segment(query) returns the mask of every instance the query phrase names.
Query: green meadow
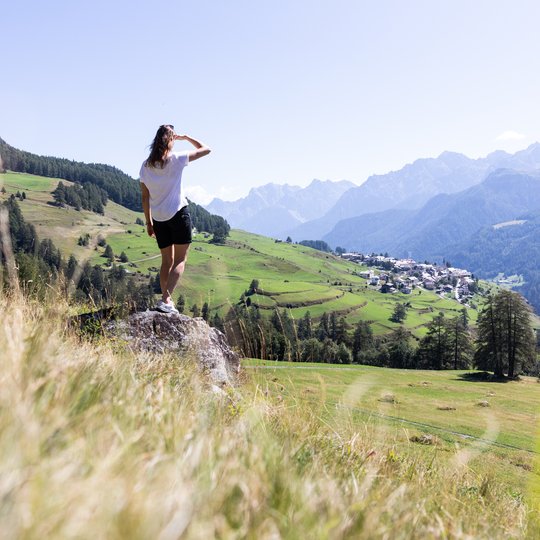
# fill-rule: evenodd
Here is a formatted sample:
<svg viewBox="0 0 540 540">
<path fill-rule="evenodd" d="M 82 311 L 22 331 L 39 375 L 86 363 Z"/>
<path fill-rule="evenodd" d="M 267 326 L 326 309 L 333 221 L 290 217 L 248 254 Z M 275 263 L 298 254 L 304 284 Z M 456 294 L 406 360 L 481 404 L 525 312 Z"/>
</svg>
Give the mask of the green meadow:
<svg viewBox="0 0 540 540">
<path fill-rule="evenodd" d="M 483 382 L 476 379 L 474 371 L 440 371 L 400 370 L 367 366 L 331 366 L 320 364 L 277 362 L 248 359 L 243 362 L 246 372 L 271 395 L 279 394 L 290 407 L 299 402 L 310 404 L 314 411 L 332 423 L 341 415 L 348 414 L 360 425 L 368 424 L 377 428 L 382 438 L 394 441 L 397 453 L 407 451 L 415 437 L 430 436 L 432 444 L 415 444 L 429 452 L 437 451 L 443 455 L 460 450 L 473 452 L 470 466 L 479 471 L 491 470 L 498 480 L 508 483 L 508 488 L 517 487 L 524 492 L 527 488 L 537 451 L 538 422 L 540 418 L 540 386 L 536 378 L 524 377 L 519 381 L 503 383 Z"/>
<path fill-rule="evenodd" d="M 442 298 L 429 291 L 417 289 L 410 295 L 395 294 L 387 295 L 381 294 L 356 274 L 362 267 L 329 254 L 296 244 L 289 244 L 239 230 L 233 230 L 225 245 L 212 245 L 208 234 L 197 233 L 190 251 L 187 268 L 178 292 L 184 295 L 187 307 L 208 302 L 210 309 L 224 315 L 248 288 L 252 279 L 258 279 L 261 294 L 252 295 L 250 299 L 265 314 L 270 314 L 275 306 L 289 310 L 293 318 L 301 318 L 308 309 L 312 317 L 317 318 L 325 312 L 335 312 L 345 317 L 350 324 L 363 320 L 369 321 L 375 334 L 386 334 L 399 326 L 389 320 L 397 302 L 409 302 L 410 306 L 405 324 L 417 339 L 426 333 L 426 325 L 439 311 L 454 317 L 463 307 L 452 299 Z M 90 212 L 52 206 L 52 192 L 59 180 L 25 174 L 8 172 L 0 177 L 7 192 L 4 198 L 18 191 L 25 191 L 27 199 L 20 203 L 24 216 L 36 226 L 39 237 L 50 237 L 66 256 L 73 252 L 78 259 L 106 266 L 107 262 L 102 256 L 104 250 L 96 245 L 98 236 L 102 235 L 118 257 L 123 250 L 129 258 L 126 269 L 144 279 L 155 274 L 160 264 L 160 256 L 154 239 L 148 237 L 144 227 L 135 224 L 136 218 L 144 216 L 108 201 L 104 217 Z M 84 234 L 90 234 L 90 243 L 88 247 L 77 246 L 77 239 Z M 471 309 L 468 313 L 474 323 L 477 312 Z"/>
<path fill-rule="evenodd" d="M 66 328 L 65 316 L 68 306 L 65 296 L 51 287 L 46 298 L 32 301 L 15 291 L 7 296 L 0 292 L 0 344 L 4 384 L 0 399 L 0 471 L 3 493 L 1 521 L 2 538 L 145 538 L 352 539 L 538 539 L 540 531 L 540 467 L 533 449 L 539 399 L 537 382 L 530 379 L 505 384 L 468 382 L 461 372 L 405 371 L 357 366 L 301 365 L 244 361 L 237 386 L 219 390 L 200 374 L 189 355 L 137 353 L 114 340 L 99 338 L 89 340 Z M 479 408 L 478 400 L 487 400 L 490 406 Z M 457 410 L 437 409 L 453 405 Z"/>
</svg>

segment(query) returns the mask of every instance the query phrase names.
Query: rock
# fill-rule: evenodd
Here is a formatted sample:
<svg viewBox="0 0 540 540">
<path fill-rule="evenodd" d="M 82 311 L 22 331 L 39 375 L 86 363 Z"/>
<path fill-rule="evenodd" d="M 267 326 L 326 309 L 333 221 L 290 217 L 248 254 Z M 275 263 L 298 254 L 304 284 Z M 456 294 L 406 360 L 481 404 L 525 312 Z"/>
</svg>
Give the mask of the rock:
<svg viewBox="0 0 540 540">
<path fill-rule="evenodd" d="M 436 436 L 429 434 L 423 434 L 421 435 L 417 435 L 410 437 L 409 441 L 425 445 L 438 445 L 440 444 L 440 440 Z"/>
<path fill-rule="evenodd" d="M 389 393 L 382 395 L 379 399 L 380 402 L 391 403 L 397 403 L 397 401 L 394 395 Z"/>
<path fill-rule="evenodd" d="M 240 367 L 239 357 L 230 347 L 224 334 L 217 329 L 211 327 L 201 318 L 192 318 L 182 314 L 164 313 L 149 310 L 132 314 L 127 319 L 117 320 L 110 320 L 103 324 L 104 331 L 126 341 L 134 351 L 141 351 L 157 353 L 174 353 L 184 356 L 192 354 L 196 359 L 200 368 L 204 371 L 209 373 L 214 383 L 220 385 L 233 383 Z"/>
<path fill-rule="evenodd" d="M 482 407 L 489 407 L 490 405 L 488 401 L 484 400 L 477 402 L 477 406 Z"/>
<path fill-rule="evenodd" d="M 438 406 L 437 409 L 443 411 L 455 411 L 456 409 L 456 407 L 452 406 Z"/>
</svg>

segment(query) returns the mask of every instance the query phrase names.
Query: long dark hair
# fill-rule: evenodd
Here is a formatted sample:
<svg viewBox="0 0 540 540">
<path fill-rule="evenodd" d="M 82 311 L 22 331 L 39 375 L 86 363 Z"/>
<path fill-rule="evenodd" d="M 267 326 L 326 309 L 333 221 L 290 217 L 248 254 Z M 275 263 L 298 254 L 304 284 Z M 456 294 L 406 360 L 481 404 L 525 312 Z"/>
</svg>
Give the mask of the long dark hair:
<svg viewBox="0 0 540 540">
<path fill-rule="evenodd" d="M 150 146 L 151 149 L 150 154 L 145 163 L 147 166 L 163 168 L 167 154 L 171 147 L 171 142 L 174 141 L 175 134 L 173 125 L 161 125 L 158 129 L 154 139 Z"/>
</svg>

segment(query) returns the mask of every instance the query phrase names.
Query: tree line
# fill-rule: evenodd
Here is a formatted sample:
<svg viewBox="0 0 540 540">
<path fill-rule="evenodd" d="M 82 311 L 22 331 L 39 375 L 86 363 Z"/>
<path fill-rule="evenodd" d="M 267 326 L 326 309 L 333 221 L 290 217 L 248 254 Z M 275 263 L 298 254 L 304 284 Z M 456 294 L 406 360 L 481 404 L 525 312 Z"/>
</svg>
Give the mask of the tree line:
<svg viewBox="0 0 540 540">
<path fill-rule="evenodd" d="M 55 203 L 59 206 L 63 206 L 67 205 L 73 207 L 77 210 L 85 209 L 103 215 L 104 213 L 104 207 L 107 203 L 108 199 L 107 191 L 93 184 L 85 184 L 81 185 L 76 183 L 71 185 L 66 185 L 60 181 L 57 187 L 52 193 Z"/>
<path fill-rule="evenodd" d="M 189 200 L 188 209 L 191 217 L 192 225 L 199 231 L 204 231 L 213 234 L 212 243 L 223 243 L 229 234 L 230 230 L 230 224 L 222 217 L 211 213 L 201 206 Z"/>
<path fill-rule="evenodd" d="M 135 211 L 141 211 L 142 207 L 139 183 L 135 180 L 120 170 L 112 166 L 103 164 L 88 164 L 67 159 L 47 156 L 41 156 L 17 149 L 13 147 L 0 138 L 0 153 L 2 157 L 4 169 L 14 171 L 54 178 L 59 178 L 82 184 L 92 184 L 104 190 L 109 198 L 119 204 Z"/>
<path fill-rule="evenodd" d="M 276 308 L 269 318 L 263 317 L 260 310 L 249 302 L 249 296 L 258 286 L 257 280 L 253 280 L 238 304 L 231 307 L 223 319 L 218 315 L 209 318 L 210 323 L 225 332 L 229 340 L 248 357 L 299 362 L 319 362 L 343 364 L 353 363 L 405 369 L 465 369 L 474 368 L 493 372 L 498 379 L 506 375 L 511 378 L 523 372 L 534 373 L 537 368 L 536 337 L 531 325 L 531 309 L 521 295 L 507 290 L 502 290 L 488 297 L 479 316 L 477 328 L 471 328 L 465 307 L 457 316 L 448 317 L 441 312 L 428 324 L 425 336 L 418 341 L 402 324 L 387 335 L 375 336 L 368 321 L 360 321 L 352 325 L 336 313 L 325 313 L 315 321 L 308 310 L 301 319 L 295 320 L 287 309 Z"/>
<path fill-rule="evenodd" d="M 86 302 L 90 301 L 93 305 L 99 307 L 115 305 L 133 309 L 145 309 L 153 305 L 154 297 L 150 281 L 146 282 L 129 275 L 124 268 L 112 264 L 110 270 L 105 270 L 99 265 L 92 265 L 87 261 L 83 264 L 79 263 L 73 254 L 65 261 L 60 251 L 51 240 L 46 238 L 40 241 L 36 233 L 35 227 L 24 219 L 15 196 L 11 195 L 1 206 L 7 211 L 9 232 L 14 260 L 9 262 L 5 249 L 0 250 L 0 265 L 1 273 L 0 286 L 8 289 L 11 285 L 7 264 L 14 264 L 17 269 L 17 276 L 20 285 L 26 293 L 40 297 L 44 295 L 50 285 L 60 286 L 77 301 Z"/>
<path fill-rule="evenodd" d="M 65 159 L 47 156 L 41 156 L 17 149 L 0 138 L 0 156 L 2 156 L 4 170 L 8 170 L 67 180 L 75 183 L 70 186 L 61 182 L 53 192 L 54 201 L 59 205 L 69 205 L 79 210 L 83 208 L 103 215 L 108 199 L 135 211 L 142 211 L 141 195 L 139 183 L 115 167 L 102 164 L 88 164 Z M 189 208 L 193 225 L 197 230 L 209 232 L 214 235 L 213 242 L 222 244 L 230 232 L 230 225 L 223 217 L 212 214 L 196 203 L 189 201 Z"/>
</svg>

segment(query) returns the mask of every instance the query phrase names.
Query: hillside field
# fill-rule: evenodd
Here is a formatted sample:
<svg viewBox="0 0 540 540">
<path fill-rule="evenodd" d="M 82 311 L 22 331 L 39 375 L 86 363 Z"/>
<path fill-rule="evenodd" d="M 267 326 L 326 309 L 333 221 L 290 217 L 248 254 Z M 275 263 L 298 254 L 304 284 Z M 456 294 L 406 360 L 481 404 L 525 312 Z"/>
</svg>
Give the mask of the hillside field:
<svg viewBox="0 0 540 540">
<path fill-rule="evenodd" d="M 360 320 L 370 321 L 375 334 L 383 334 L 397 327 L 389 318 L 397 302 L 411 302 L 405 325 L 418 338 L 425 334 L 425 325 L 440 311 L 451 317 L 458 313 L 462 306 L 453 300 L 440 297 L 431 292 L 417 289 L 410 295 L 384 295 L 367 285 L 365 280 L 353 274 L 363 267 L 334 256 L 298 244 L 277 243 L 272 239 L 233 229 L 225 246 L 211 245 L 209 235 L 197 233 L 191 248 L 186 271 L 177 293 L 185 296 L 187 309 L 196 303 L 200 307 L 207 301 L 211 309 L 223 315 L 248 287 L 252 279 L 258 279 L 263 294 L 252 295 L 251 301 L 269 315 L 274 306 L 289 308 L 293 317 L 301 318 L 308 309 L 315 319 L 325 312 L 334 311 L 345 316 L 351 325 Z M 52 192 L 59 180 L 25 174 L 8 172 L 0 177 L 7 192 L 0 200 L 18 191 L 25 191 L 27 198 L 19 203 L 25 218 L 35 225 L 40 238 L 50 237 L 66 256 L 73 252 L 79 260 L 90 260 L 92 264 L 108 265 L 102 255 L 103 249 L 96 246 L 98 234 L 104 236 L 117 256 L 124 250 L 129 259 L 126 269 L 146 279 L 150 274 L 154 275 L 160 265 L 160 257 L 155 240 L 147 236 L 144 227 L 135 224 L 136 218 L 144 216 L 109 201 L 102 216 L 90 212 L 52 206 Z M 91 236 L 90 246 L 82 247 L 77 245 L 78 238 L 87 233 Z M 476 310 L 468 310 L 472 321 L 476 320 Z"/>
<path fill-rule="evenodd" d="M 205 538 L 399 540 L 432 538 L 505 540 L 539 537 L 538 456 L 527 451 L 533 444 L 539 402 L 536 382 L 530 379 L 508 384 L 479 384 L 462 380 L 459 373 L 390 370 L 381 368 L 273 364 L 245 361 L 237 386 L 215 390 L 196 368 L 192 358 L 170 354 L 134 354 L 131 348 L 109 339 L 84 339 L 65 328 L 66 298 L 53 288 L 43 300 L 32 300 L 16 293 L 0 297 L 0 349 L 4 352 L 0 401 L 0 467 L 2 502 L 0 526 L 4 538 L 134 538 Z M 456 411 L 434 411 L 437 404 L 455 404 Z M 477 409 L 476 401 L 488 396 L 491 407 Z M 451 429 L 441 418 L 451 414 L 457 424 Z M 456 430 L 477 435 L 479 439 L 463 438 Z M 522 449 L 495 446 L 505 441 Z"/>
<path fill-rule="evenodd" d="M 365 366 L 327 366 L 319 364 L 281 362 L 246 359 L 242 364 L 256 382 L 270 394 L 280 396 L 291 407 L 300 402 L 310 404 L 314 413 L 332 423 L 342 415 L 349 416 L 361 426 L 368 425 L 379 432 L 381 439 L 393 441 L 397 454 L 410 451 L 412 437 L 428 435 L 435 437 L 436 445 L 413 443 L 429 455 L 453 456 L 456 451 L 473 452 L 469 465 L 479 473 L 490 472 L 510 490 L 517 490 L 524 495 L 530 487 L 532 470 L 538 458 L 538 423 L 540 419 L 540 386 L 536 378 L 524 377 L 519 381 L 503 383 L 483 382 L 474 378 L 479 372 L 469 371 L 439 371 L 403 370 Z M 487 402 L 489 406 L 480 406 L 480 402 Z"/>
</svg>

